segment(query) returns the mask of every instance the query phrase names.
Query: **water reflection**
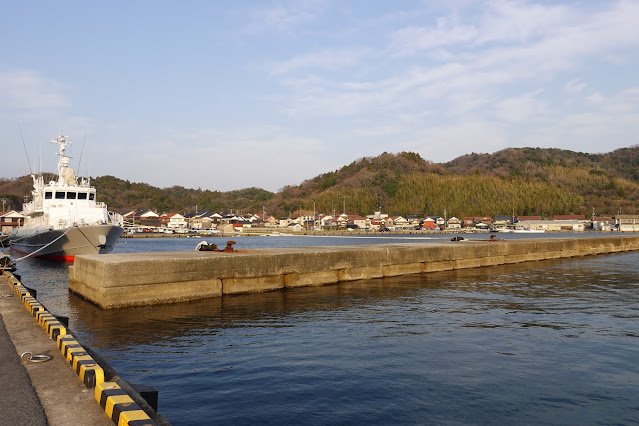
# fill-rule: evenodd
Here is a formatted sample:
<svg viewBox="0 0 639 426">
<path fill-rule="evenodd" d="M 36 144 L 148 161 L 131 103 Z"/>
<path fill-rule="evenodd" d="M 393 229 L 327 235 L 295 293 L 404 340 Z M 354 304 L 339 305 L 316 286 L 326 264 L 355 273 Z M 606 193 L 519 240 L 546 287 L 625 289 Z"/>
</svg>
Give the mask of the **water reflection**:
<svg viewBox="0 0 639 426">
<path fill-rule="evenodd" d="M 252 295 L 228 296 L 179 304 L 104 311 L 68 293 L 51 296 L 43 293 L 46 305 L 59 305 L 71 315 L 71 328 L 79 334 L 82 341 L 97 350 L 128 380 L 152 385 L 160 389 L 160 411 L 176 424 L 203 424 L 213 417 L 220 423 L 244 424 L 323 423 L 626 423 L 639 421 L 639 408 L 633 396 L 639 389 L 639 322 L 639 253 L 540 262 L 365 281 Z M 28 276 L 44 287 L 60 285 L 54 281 L 66 271 L 59 265 L 39 267 Z M 39 273 L 49 277 L 41 283 Z"/>
</svg>

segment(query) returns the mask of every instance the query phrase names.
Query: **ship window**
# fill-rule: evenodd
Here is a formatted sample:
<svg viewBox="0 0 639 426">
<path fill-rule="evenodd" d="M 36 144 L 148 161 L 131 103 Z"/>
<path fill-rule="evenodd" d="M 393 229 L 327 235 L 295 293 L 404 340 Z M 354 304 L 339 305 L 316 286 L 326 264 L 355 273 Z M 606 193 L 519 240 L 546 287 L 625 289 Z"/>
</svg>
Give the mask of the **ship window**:
<svg viewBox="0 0 639 426">
<path fill-rule="evenodd" d="M 55 195 L 55 199 L 64 199 L 65 197 L 65 192 L 56 192 Z"/>
<path fill-rule="evenodd" d="M 53 196 L 51 191 L 47 191 L 46 193 L 45 191 L 45 199 L 52 199 Z"/>
<path fill-rule="evenodd" d="M 82 193 L 78 193 L 78 199 L 82 200 L 86 200 L 87 198 L 87 193 L 86 193 L 80 192 Z"/>
<path fill-rule="evenodd" d="M 77 193 L 75 192 L 67 192 L 67 199 L 76 199 L 77 197 Z"/>
<path fill-rule="evenodd" d="M 94 200 L 95 198 L 95 194 L 91 193 L 90 195 L 89 193 L 89 198 L 90 200 Z"/>
</svg>

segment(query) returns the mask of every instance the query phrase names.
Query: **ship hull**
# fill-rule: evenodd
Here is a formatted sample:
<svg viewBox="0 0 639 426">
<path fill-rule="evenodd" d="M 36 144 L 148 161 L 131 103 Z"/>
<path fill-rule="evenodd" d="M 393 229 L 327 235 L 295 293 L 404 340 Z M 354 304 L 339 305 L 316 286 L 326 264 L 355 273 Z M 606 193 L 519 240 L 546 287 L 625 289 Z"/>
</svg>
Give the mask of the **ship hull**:
<svg viewBox="0 0 639 426">
<path fill-rule="evenodd" d="M 51 230 L 13 241 L 10 249 L 24 256 L 53 260 L 73 262 L 76 255 L 97 254 L 109 253 L 123 232 L 123 228 L 115 225 L 89 225 L 85 226 L 57 230 Z"/>
</svg>

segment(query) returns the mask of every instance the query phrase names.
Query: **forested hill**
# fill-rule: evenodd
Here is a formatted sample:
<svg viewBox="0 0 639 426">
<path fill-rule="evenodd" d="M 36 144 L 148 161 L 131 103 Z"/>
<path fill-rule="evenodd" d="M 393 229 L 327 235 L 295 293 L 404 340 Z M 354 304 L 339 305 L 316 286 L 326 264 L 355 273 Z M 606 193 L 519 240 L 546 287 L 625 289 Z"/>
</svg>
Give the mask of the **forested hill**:
<svg viewBox="0 0 639 426">
<path fill-rule="evenodd" d="M 98 190 L 98 200 L 106 202 L 111 210 L 151 208 L 160 211 L 185 213 L 200 210 L 247 212 L 263 212 L 277 216 L 289 215 L 300 212 L 342 212 L 345 205 L 347 214 L 368 214 L 379 209 L 391 215 L 443 215 L 445 209 L 448 216 L 495 215 L 538 215 L 548 217 L 557 214 L 582 214 L 590 217 L 593 207 L 599 216 L 621 213 L 639 213 L 639 147 L 631 147 L 604 154 L 589 154 L 557 149 L 523 148 L 510 148 L 491 154 L 469 154 L 444 164 L 436 164 L 425 160 L 415 153 L 405 152 L 397 154 L 384 153 L 376 157 L 359 159 L 333 172 L 325 173 L 296 186 L 286 186 L 278 194 L 255 188 L 224 192 L 185 188 L 177 186 L 161 189 L 142 183 L 132 183 L 109 175 L 91 180 Z M 24 177 L 16 180 L 0 180 L 0 196 L 12 203 L 11 208 L 17 209 L 24 195 L 29 192 L 31 178 Z"/>
</svg>

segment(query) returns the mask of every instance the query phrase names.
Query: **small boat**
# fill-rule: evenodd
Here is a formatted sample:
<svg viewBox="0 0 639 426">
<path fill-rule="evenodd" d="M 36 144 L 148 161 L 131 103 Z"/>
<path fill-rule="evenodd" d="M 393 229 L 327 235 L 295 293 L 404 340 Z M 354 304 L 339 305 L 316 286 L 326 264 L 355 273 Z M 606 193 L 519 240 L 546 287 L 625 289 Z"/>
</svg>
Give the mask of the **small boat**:
<svg viewBox="0 0 639 426">
<path fill-rule="evenodd" d="M 496 229 L 497 232 L 502 233 L 511 233 L 515 231 L 511 228 L 507 228 L 506 227 L 502 228 Z"/>
<path fill-rule="evenodd" d="M 531 229 L 523 227 L 519 228 L 517 228 L 512 231 L 514 233 L 543 233 L 546 231 L 542 229 Z"/>
<path fill-rule="evenodd" d="M 45 183 L 43 175 L 36 176 L 32 173 L 33 185 L 31 201 L 24 204 L 22 213 L 25 217 L 24 225 L 18 227 L 10 233 L 12 250 L 25 256 L 43 258 L 52 260 L 73 261 L 76 255 L 109 253 L 123 232 L 123 219 L 121 215 L 108 212 L 107 207 L 104 203 L 96 201 L 96 189 L 91 186 L 88 178 L 76 178 L 75 172 L 69 165 L 69 158 L 65 153 L 66 147 L 70 142 L 65 135 L 50 141 L 59 145 L 58 178 Z"/>
</svg>

